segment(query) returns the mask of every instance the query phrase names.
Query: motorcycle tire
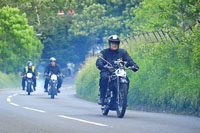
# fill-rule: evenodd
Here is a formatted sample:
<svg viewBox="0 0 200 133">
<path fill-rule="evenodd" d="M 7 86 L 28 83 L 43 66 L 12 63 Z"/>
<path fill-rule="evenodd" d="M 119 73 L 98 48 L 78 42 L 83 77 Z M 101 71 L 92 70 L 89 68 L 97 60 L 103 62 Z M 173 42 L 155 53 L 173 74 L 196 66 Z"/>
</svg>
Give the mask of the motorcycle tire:
<svg viewBox="0 0 200 133">
<path fill-rule="evenodd" d="M 119 98 L 119 102 L 118 103 L 120 104 L 117 104 L 116 113 L 117 111 L 117 117 L 119 118 L 123 118 L 126 111 L 127 106 L 127 102 L 128 90 L 128 84 L 120 84 L 120 89 L 119 96 L 120 94 Z"/>
<path fill-rule="evenodd" d="M 29 83 L 27 83 L 27 90 L 29 96 L 31 92 L 31 84 Z"/>
</svg>

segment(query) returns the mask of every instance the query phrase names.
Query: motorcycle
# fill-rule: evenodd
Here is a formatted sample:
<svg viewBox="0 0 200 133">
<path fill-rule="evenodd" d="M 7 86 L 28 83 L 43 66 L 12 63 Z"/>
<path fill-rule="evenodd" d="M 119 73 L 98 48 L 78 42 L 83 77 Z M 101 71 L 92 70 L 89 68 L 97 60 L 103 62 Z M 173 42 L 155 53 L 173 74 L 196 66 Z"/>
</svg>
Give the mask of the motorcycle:
<svg viewBox="0 0 200 133">
<path fill-rule="evenodd" d="M 48 86 L 48 95 L 50 95 L 52 100 L 53 99 L 55 98 L 55 94 L 56 96 L 58 92 L 57 90 L 58 78 L 60 75 L 52 74 L 50 73 L 48 77 L 50 78 Z"/>
<path fill-rule="evenodd" d="M 28 94 L 29 96 L 32 91 L 33 93 L 33 81 L 32 77 L 33 79 L 33 74 L 31 73 L 27 73 L 26 76 L 26 83 L 27 87 L 26 85 L 26 90 Z"/>
<path fill-rule="evenodd" d="M 102 114 L 107 116 L 110 110 L 118 112 L 117 113 L 117 117 L 119 118 L 123 118 L 125 114 L 127 106 L 127 99 L 129 86 L 129 82 L 128 78 L 126 74 L 126 70 L 133 69 L 133 67 L 129 67 L 127 68 L 125 67 L 127 63 L 127 62 L 119 60 L 118 61 L 114 61 L 115 67 L 111 66 L 113 65 L 111 64 L 104 59 L 101 57 L 105 62 L 107 62 L 107 66 L 103 66 L 108 69 L 112 69 L 112 71 L 110 75 L 109 75 L 107 88 L 105 96 L 104 104 L 102 105 L 101 106 Z"/>
</svg>

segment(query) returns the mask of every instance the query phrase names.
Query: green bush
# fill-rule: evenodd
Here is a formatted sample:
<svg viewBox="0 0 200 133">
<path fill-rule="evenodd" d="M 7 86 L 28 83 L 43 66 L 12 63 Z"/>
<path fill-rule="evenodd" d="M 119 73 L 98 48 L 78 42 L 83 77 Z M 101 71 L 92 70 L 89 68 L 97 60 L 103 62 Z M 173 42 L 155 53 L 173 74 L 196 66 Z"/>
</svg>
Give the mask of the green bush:
<svg viewBox="0 0 200 133">
<path fill-rule="evenodd" d="M 0 73 L 0 89 L 11 88 L 16 88 L 20 87 L 21 82 L 19 76 L 17 76 L 14 74 L 8 74 L 8 75 L 1 72 Z"/>
<path fill-rule="evenodd" d="M 85 64 L 79 72 L 77 77 L 76 78 L 76 88 L 77 94 L 78 96 L 87 98 L 87 99 L 95 101 L 98 97 L 99 89 L 98 83 L 99 81 L 99 72 L 94 64 L 95 64 L 97 58 L 93 57 L 94 58 L 89 58 L 85 63 Z"/>
</svg>

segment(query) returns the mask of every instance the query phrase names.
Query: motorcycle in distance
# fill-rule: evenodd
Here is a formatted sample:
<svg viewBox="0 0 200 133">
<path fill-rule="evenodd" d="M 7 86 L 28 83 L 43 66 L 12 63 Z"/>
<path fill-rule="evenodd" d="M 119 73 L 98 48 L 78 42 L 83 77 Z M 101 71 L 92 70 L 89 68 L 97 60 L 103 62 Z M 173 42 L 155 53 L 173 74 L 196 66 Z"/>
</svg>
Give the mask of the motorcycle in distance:
<svg viewBox="0 0 200 133">
<path fill-rule="evenodd" d="M 54 99 L 55 98 L 55 94 L 56 96 L 58 92 L 57 91 L 57 86 L 58 82 L 57 78 L 60 77 L 62 77 L 62 75 L 58 75 L 49 73 L 50 74 L 46 75 L 50 80 L 49 79 L 48 90 L 48 95 L 50 95 L 51 99 Z"/>
<path fill-rule="evenodd" d="M 32 73 L 28 73 L 24 76 L 26 76 L 26 90 L 28 94 L 29 96 L 32 91 L 33 93 L 33 78 L 32 80 L 33 74 Z"/>
<path fill-rule="evenodd" d="M 112 71 L 110 75 L 109 76 L 107 88 L 105 98 L 104 104 L 102 105 L 101 106 L 102 114 L 104 115 L 108 115 L 109 111 L 109 110 L 116 111 L 117 113 L 117 117 L 119 118 L 123 118 L 125 114 L 127 106 L 127 98 L 128 94 L 129 82 L 128 78 L 126 74 L 126 70 L 133 69 L 133 67 L 129 67 L 127 68 L 125 67 L 127 63 L 127 62 L 121 60 L 115 61 L 114 62 L 114 63 L 116 67 L 113 67 L 112 64 L 111 64 L 102 57 L 100 55 L 99 58 L 103 59 L 107 64 L 108 65 L 104 66 L 105 68 L 112 69 Z"/>
</svg>

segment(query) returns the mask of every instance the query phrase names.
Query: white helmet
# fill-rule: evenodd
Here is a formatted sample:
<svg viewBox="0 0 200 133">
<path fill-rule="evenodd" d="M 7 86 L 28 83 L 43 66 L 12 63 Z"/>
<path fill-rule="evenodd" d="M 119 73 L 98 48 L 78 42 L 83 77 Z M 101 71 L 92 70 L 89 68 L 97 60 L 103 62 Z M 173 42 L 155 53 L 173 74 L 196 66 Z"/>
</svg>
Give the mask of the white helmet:
<svg viewBox="0 0 200 133">
<path fill-rule="evenodd" d="M 54 61 L 55 63 L 56 59 L 53 57 L 51 57 L 50 60 L 50 62 Z"/>
</svg>

